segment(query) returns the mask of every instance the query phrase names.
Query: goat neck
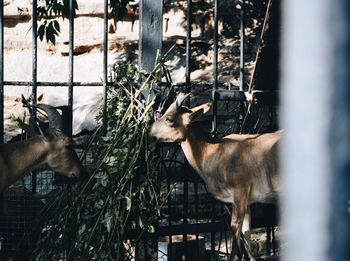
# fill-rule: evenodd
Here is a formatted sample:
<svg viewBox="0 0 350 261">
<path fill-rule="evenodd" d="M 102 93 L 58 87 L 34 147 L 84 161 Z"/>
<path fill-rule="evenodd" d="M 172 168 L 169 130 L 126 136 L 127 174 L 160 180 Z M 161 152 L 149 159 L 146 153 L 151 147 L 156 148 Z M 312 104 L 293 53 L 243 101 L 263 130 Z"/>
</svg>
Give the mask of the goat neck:
<svg viewBox="0 0 350 261">
<path fill-rule="evenodd" d="M 218 144 L 214 143 L 214 141 L 207 135 L 203 131 L 198 122 L 194 122 L 189 125 L 187 131 L 185 139 L 180 142 L 183 151 L 190 165 L 202 176 L 205 172 L 205 166 L 215 153 L 218 147 Z"/>
<path fill-rule="evenodd" d="M 0 146 L 0 153 L 1 155 L 0 160 L 3 161 L 0 165 L 4 169 L 1 169 L 0 178 L 0 191 L 2 191 L 29 172 L 45 163 L 45 159 L 49 149 L 46 143 L 43 138 L 38 136 L 30 139 L 28 141 L 12 143 L 4 144 Z"/>
</svg>

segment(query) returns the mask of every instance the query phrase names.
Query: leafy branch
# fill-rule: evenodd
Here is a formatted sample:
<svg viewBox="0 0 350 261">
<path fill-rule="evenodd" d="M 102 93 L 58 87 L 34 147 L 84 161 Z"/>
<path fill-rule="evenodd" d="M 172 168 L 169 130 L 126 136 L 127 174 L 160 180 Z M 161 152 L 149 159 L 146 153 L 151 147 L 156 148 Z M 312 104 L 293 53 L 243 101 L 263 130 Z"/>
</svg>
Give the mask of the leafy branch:
<svg viewBox="0 0 350 261">
<path fill-rule="evenodd" d="M 90 155 L 89 179 L 75 186 L 67 186 L 62 188 L 47 205 L 46 209 L 41 215 L 44 223 L 39 242 L 34 253 L 36 260 L 58 260 L 64 256 L 68 260 L 130 260 L 128 253 L 135 241 L 131 240 L 126 241 L 126 232 L 130 230 L 137 231 L 137 238 L 143 233 L 154 233 L 156 229 L 155 223 L 160 213 L 159 209 L 161 203 L 160 194 L 157 189 L 158 179 L 156 173 L 157 168 L 155 144 L 147 138 L 147 130 L 153 119 L 154 99 L 145 97 L 141 93 L 159 84 L 164 77 L 164 60 L 161 60 L 150 75 L 146 75 L 133 64 L 122 63 L 113 65 L 111 74 L 113 85 L 109 87 L 107 99 L 107 130 L 98 129 L 91 138 L 83 155 Z"/>
<path fill-rule="evenodd" d="M 60 32 L 60 26 L 58 18 L 68 19 L 70 14 L 69 0 L 39 0 L 38 5 L 37 11 L 37 15 L 40 21 L 42 21 L 38 28 L 37 35 L 42 42 L 45 36 L 46 41 L 55 44 L 56 42 L 56 36 L 59 36 Z M 110 11 L 113 17 L 120 19 L 124 17 L 127 13 L 127 6 L 130 0 L 110 0 Z M 78 10 L 78 5 L 76 0 L 73 0 L 73 14 L 75 17 L 75 11 Z"/>
</svg>

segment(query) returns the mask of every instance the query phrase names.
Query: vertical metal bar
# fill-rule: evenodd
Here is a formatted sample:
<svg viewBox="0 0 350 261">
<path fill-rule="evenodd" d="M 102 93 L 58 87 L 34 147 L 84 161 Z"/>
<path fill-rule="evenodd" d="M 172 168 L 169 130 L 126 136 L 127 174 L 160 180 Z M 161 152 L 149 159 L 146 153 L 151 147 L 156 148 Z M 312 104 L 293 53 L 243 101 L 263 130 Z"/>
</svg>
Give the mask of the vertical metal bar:
<svg viewBox="0 0 350 261">
<path fill-rule="evenodd" d="M 213 61 L 214 79 L 213 84 L 215 89 L 217 89 L 218 79 L 218 0 L 214 0 L 214 33 L 213 37 L 214 43 L 214 52 Z"/>
<path fill-rule="evenodd" d="M 245 5 L 244 0 L 241 0 L 240 19 L 240 75 L 239 90 L 242 91 L 244 90 L 244 79 L 245 75 L 244 68 L 245 70 L 244 61 L 244 55 L 245 37 L 244 19 L 245 17 Z"/>
<path fill-rule="evenodd" d="M 103 87 L 104 95 L 103 116 L 103 131 L 106 132 L 107 130 L 107 88 L 108 80 L 107 76 L 108 72 L 108 0 L 104 0 L 104 27 L 103 48 Z"/>
<path fill-rule="evenodd" d="M 69 132 L 68 134 L 72 135 L 73 110 L 73 98 L 74 76 L 74 25 L 75 9 L 74 0 L 69 0 L 69 63 L 68 84 L 68 95 L 69 117 L 70 122 L 65 124 L 69 124 Z"/>
<path fill-rule="evenodd" d="M 216 234 L 213 230 L 213 232 L 211 232 L 211 247 L 212 255 L 210 256 L 213 256 L 215 249 L 215 244 L 216 240 L 215 239 Z M 214 223 L 215 221 L 215 220 L 216 214 L 215 216 L 216 203 L 214 199 L 212 199 L 212 205 L 211 222 Z"/>
<path fill-rule="evenodd" d="M 225 242 L 225 248 L 226 252 L 225 252 L 228 257 L 229 253 L 228 244 L 227 231 L 224 232 Z"/>
<path fill-rule="evenodd" d="M 213 49 L 214 54 L 213 57 L 213 81 L 212 98 L 213 106 L 212 104 L 213 109 L 212 126 L 212 131 L 213 135 L 216 135 L 217 129 L 217 102 L 216 91 L 218 87 L 218 35 L 218 0 L 214 0 L 214 29 L 213 42 L 214 40 Z"/>
<path fill-rule="evenodd" d="M 33 0 L 32 7 L 32 101 L 34 105 L 37 101 L 37 0 Z M 37 177 L 36 172 L 32 172 L 32 177 L 31 175 L 32 181 L 32 192 L 36 194 Z M 32 115 L 34 122 L 36 119 L 36 109 L 33 109 L 33 115 Z"/>
<path fill-rule="evenodd" d="M 269 256 L 270 256 L 271 252 L 271 227 L 272 226 L 268 225 L 266 227 L 266 255 Z"/>
<path fill-rule="evenodd" d="M 271 230 L 272 234 L 272 245 L 273 255 L 276 256 L 276 243 L 275 232 L 275 228 L 276 227 L 272 226 L 272 232 Z"/>
<path fill-rule="evenodd" d="M 167 196 L 168 214 L 169 212 L 168 219 L 168 225 L 170 228 L 170 232 L 172 228 L 172 205 L 171 200 L 172 200 L 170 179 L 169 174 L 169 168 L 164 168 L 164 172 L 166 176 L 167 188 L 168 198 Z M 172 246 L 172 237 L 173 236 L 169 235 L 169 244 L 171 248 Z M 172 252 L 171 250 L 168 254 L 168 259 L 171 260 L 172 260 Z M 164 155 L 162 151 L 160 155 Z M 162 172 L 161 174 L 163 174 Z"/>
<path fill-rule="evenodd" d="M 223 233 L 225 232 L 220 231 L 220 234 L 218 248 L 218 252 L 220 252 L 222 241 Z M 220 208 L 223 210 L 223 207 Z"/>
<path fill-rule="evenodd" d="M 0 9 L 0 142 L 4 142 L 4 11 L 3 4 L 1 4 Z"/>
<path fill-rule="evenodd" d="M 186 45 L 186 80 L 186 91 L 190 91 L 190 81 L 191 67 L 190 63 L 191 59 L 191 52 L 192 30 L 192 0 L 188 0 L 187 3 L 187 24 Z M 184 181 L 183 202 L 183 207 L 184 211 L 183 216 L 183 223 L 184 227 L 183 238 L 183 242 L 187 241 L 188 219 L 188 178 L 186 174 Z M 185 242 L 184 246 L 184 250 L 185 249 L 184 253 L 188 254 L 187 244 Z M 188 166 L 188 163 L 186 159 L 185 161 L 185 165 Z"/>
<path fill-rule="evenodd" d="M 188 227 L 188 177 L 187 175 L 184 177 L 183 200 L 183 207 L 184 211 L 183 216 L 183 223 L 184 227 L 183 240 L 185 242 L 187 241 Z M 186 248 L 187 244 L 185 244 L 185 253 L 187 253 Z M 189 173 L 185 173 L 187 174 Z"/>
<path fill-rule="evenodd" d="M 33 104 L 36 103 L 37 95 L 37 0 L 33 0 L 32 9 L 32 98 Z M 34 117 L 36 113 L 34 109 Z"/>
<path fill-rule="evenodd" d="M 162 49 L 162 39 L 163 17 L 163 0 L 144 0 L 140 2 L 140 8 L 139 6 L 140 13 L 139 26 L 140 30 L 139 49 L 139 64 L 141 68 L 149 72 L 153 71 L 156 61 L 157 51 Z"/>
<path fill-rule="evenodd" d="M 217 97 L 216 93 L 218 86 L 218 0 L 214 0 L 214 32 L 213 39 L 214 43 L 213 47 L 214 51 L 213 64 L 213 81 L 212 98 L 213 106 L 212 104 L 213 109 L 212 126 L 212 135 L 215 136 L 217 135 Z M 212 254 L 215 250 L 215 232 L 211 232 L 211 248 Z M 215 222 L 215 203 L 213 200 L 212 209 L 212 222 Z"/>
<path fill-rule="evenodd" d="M 191 59 L 191 52 L 192 32 L 192 0 L 187 0 L 187 26 L 186 45 L 186 87 L 186 91 L 189 91 L 191 82 L 190 84 L 191 78 L 190 80 L 191 70 L 191 63 L 190 65 Z"/>
<path fill-rule="evenodd" d="M 195 199 L 195 213 L 196 219 L 195 217 L 196 231 L 197 229 L 196 234 L 196 240 L 199 240 L 199 234 L 198 230 L 199 218 L 198 219 L 199 213 L 199 205 L 198 207 L 199 203 L 198 190 L 198 181 L 197 178 L 194 182 Z"/>
</svg>

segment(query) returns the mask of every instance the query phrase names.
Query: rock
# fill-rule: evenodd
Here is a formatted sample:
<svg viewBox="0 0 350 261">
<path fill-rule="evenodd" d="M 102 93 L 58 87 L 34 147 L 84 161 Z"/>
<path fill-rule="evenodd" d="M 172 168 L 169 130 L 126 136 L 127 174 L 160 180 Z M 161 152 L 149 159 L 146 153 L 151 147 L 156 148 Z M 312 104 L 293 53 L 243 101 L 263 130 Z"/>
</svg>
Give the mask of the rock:
<svg viewBox="0 0 350 261">
<path fill-rule="evenodd" d="M 102 44 L 101 40 L 91 39 L 93 40 L 87 41 L 80 40 L 77 42 L 75 42 L 73 52 L 74 55 L 80 55 L 91 52 L 94 49 L 99 52 L 102 48 Z M 64 42 L 62 46 L 61 44 L 61 48 L 60 52 L 62 56 L 68 56 L 69 54 L 69 42 Z"/>
</svg>

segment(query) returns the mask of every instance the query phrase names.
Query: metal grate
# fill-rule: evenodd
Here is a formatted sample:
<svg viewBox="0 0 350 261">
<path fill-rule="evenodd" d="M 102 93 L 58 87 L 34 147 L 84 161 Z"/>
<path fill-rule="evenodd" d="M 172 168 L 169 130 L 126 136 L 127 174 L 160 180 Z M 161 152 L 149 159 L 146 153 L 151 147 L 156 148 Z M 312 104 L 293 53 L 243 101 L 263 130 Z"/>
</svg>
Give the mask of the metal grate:
<svg viewBox="0 0 350 261">
<path fill-rule="evenodd" d="M 203 256 L 217 260 L 228 258 L 231 246 L 229 228 L 229 210 L 222 204 L 213 199 L 207 192 L 203 183 L 192 171 L 185 162 L 178 148 L 162 148 L 169 149 L 173 153 L 169 160 L 164 160 L 161 172 L 166 183 L 160 185 L 160 191 L 169 196 L 167 201 L 162 210 L 162 214 L 155 238 L 145 240 L 132 249 L 129 254 L 133 257 L 140 257 L 138 253 L 143 252 L 144 260 L 155 260 L 161 256 L 166 260 L 173 260 L 178 253 L 174 250 L 182 241 L 183 249 L 179 251 L 184 254 L 190 251 L 190 241 L 200 242 L 200 246 L 205 248 Z M 244 58 L 244 7 L 240 9 L 241 26 L 240 67 L 240 86 L 226 87 L 218 81 L 218 77 L 220 69 L 218 60 L 220 39 L 219 31 L 219 1 L 215 0 L 211 2 L 214 16 L 213 37 L 213 83 L 205 86 L 209 88 L 198 87 L 191 81 L 193 48 L 192 29 L 194 4 L 192 0 L 187 0 L 186 68 L 185 90 L 188 91 L 200 89 L 201 95 L 210 96 L 213 102 L 213 116 L 209 123 L 212 135 L 222 135 L 227 132 L 239 132 L 244 127 L 246 132 L 276 129 L 277 125 L 275 106 L 265 105 L 254 106 L 249 117 L 256 120 L 261 119 L 268 124 L 257 125 L 258 123 L 248 119 L 251 124 L 246 124 L 243 111 L 246 110 L 244 91 L 245 67 Z M 51 194 L 57 188 L 53 172 L 38 172 L 26 177 L 4 193 L 2 203 L 3 214 L 0 223 L 0 227 L 2 234 L 1 259 L 12 256 L 21 260 L 26 260 L 35 241 L 36 216 Z M 66 82 L 37 82 L 37 0 L 33 0 L 32 35 L 32 81 L 4 81 L 4 21 L 3 4 L 0 9 L 0 140 L 4 135 L 4 86 L 31 86 L 33 103 L 37 98 L 37 87 L 56 86 L 59 91 L 59 87 L 68 87 L 68 103 L 72 119 L 74 86 L 103 86 L 105 95 L 108 83 L 108 0 L 104 1 L 103 67 L 102 82 L 74 82 L 74 23 L 75 11 L 73 7 L 73 0 L 69 0 L 70 9 L 69 16 L 69 52 L 68 77 Z M 164 236 L 167 240 L 167 252 L 159 243 Z M 219 115 L 225 105 L 228 109 L 226 115 Z M 106 107 L 104 107 L 104 124 L 107 120 L 106 115 Z M 173 235 L 181 235 L 180 240 Z M 72 131 L 72 122 L 68 122 Z"/>
</svg>

